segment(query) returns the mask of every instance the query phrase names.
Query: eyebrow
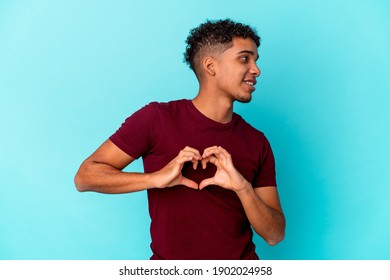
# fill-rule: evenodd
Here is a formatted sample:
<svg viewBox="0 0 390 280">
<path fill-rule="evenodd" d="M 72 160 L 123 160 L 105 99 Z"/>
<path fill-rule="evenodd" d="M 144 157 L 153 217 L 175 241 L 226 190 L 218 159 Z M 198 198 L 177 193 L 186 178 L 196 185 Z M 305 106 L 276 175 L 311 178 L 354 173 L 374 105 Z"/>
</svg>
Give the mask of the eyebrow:
<svg viewBox="0 0 390 280">
<path fill-rule="evenodd" d="M 241 54 L 245 53 L 250 54 L 253 56 L 255 56 L 255 53 L 252 51 L 248 50 L 244 50 L 239 52 L 236 54 Z M 255 59 L 255 61 L 257 61 L 259 57 L 258 55 Z"/>
</svg>

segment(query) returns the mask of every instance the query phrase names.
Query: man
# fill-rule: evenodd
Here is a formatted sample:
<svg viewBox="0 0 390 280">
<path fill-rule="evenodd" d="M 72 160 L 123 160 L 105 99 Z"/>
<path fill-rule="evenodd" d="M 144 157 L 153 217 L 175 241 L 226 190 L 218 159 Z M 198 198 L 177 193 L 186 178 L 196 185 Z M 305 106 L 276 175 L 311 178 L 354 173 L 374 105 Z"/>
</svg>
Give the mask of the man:
<svg viewBox="0 0 390 280">
<path fill-rule="evenodd" d="M 248 26 L 228 20 L 207 21 L 191 31 L 187 39 L 185 60 L 194 71 L 199 82 L 199 92 L 193 100 L 180 100 L 163 103 L 154 102 L 147 105 L 128 118 L 117 131 L 88 158 L 83 162 L 75 178 L 75 183 L 79 191 L 94 191 L 104 193 L 125 193 L 148 190 L 149 212 L 151 217 L 152 259 L 258 259 L 252 239 L 252 229 L 271 245 L 275 245 L 284 238 L 285 222 L 276 187 L 274 157 L 270 146 L 264 135 L 244 121 L 240 116 L 233 112 L 234 101 L 247 102 L 251 100 L 260 71 L 256 63 L 261 38 Z M 139 157 L 143 157 L 144 173 L 122 172 L 124 168 Z"/>
</svg>

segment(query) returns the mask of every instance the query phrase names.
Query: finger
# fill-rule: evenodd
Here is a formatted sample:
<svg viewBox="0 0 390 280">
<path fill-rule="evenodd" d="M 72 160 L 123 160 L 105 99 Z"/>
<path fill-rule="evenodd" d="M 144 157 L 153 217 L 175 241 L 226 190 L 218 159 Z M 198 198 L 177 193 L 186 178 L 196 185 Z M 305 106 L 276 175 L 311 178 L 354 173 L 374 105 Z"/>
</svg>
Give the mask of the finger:
<svg viewBox="0 0 390 280">
<path fill-rule="evenodd" d="M 209 162 L 210 162 L 217 166 L 218 167 L 220 166 L 219 159 L 215 156 L 210 156 L 209 158 Z"/>
<path fill-rule="evenodd" d="M 178 155 L 178 157 L 185 156 L 191 156 L 195 158 L 196 159 L 200 160 L 201 158 L 199 153 L 196 153 L 192 151 L 186 150 L 181 150 Z"/>
<path fill-rule="evenodd" d="M 199 163 L 199 161 L 194 159 L 192 156 L 188 156 L 186 157 L 181 157 L 176 159 L 176 163 L 181 166 L 185 163 L 188 162 L 192 162 L 192 166 L 194 170 L 196 170 Z"/>
<path fill-rule="evenodd" d="M 220 146 L 218 146 L 218 149 L 225 154 L 229 154 L 227 151 L 227 150 Z"/>
<path fill-rule="evenodd" d="M 202 158 L 201 165 L 202 163 L 202 168 L 205 169 L 206 169 L 207 165 L 207 164 L 210 160 L 210 158 L 208 157 L 206 158 Z"/>
<path fill-rule="evenodd" d="M 194 189 L 198 189 L 198 184 L 195 182 L 183 176 L 181 182 L 181 184 L 190 188 Z"/>
<path fill-rule="evenodd" d="M 207 178 L 209 179 L 205 179 L 200 183 L 199 188 L 201 190 L 206 187 L 210 185 L 215 185 L 215 183 L 214 178 Z"/>
<path fill-rule="evenodd" d="M 198 150 L 188 146 L 187 146 L 181 151 L 189 152 L 193 153 L 195 158 L 198 158 L 196 159 L 200 160 L 202 156 L 201 155 L 199 151 Z"/>
<path fill-rule="evenodd" d="M 193 162 L 195 168 L 197 167 L 197 163 L 194 163 L 201 159 L 199 152 L 197 153 L 194 152 L 189 150 L 181 150 L 176 158 L 178 163 L 182 164 L 186 162 L 191 161 Z"/>
<path fill-rule="evenodd" d="M 180 164 L 184 164 L 186 162 L 194 161 L 194 160 L 193 156 L 180 156 L 182 157 L 178 157 L 176 160 L 177 163 Z"/>
<path fill-rule="evenodd" d="M 206 148 L 203 153 L 202 157 L 208 157 L 213 154 L 221 152 L 218 150 L 218 146 L 214 146 L 212 147 Z"/>
<path fill-rule="evenodd" d="M 226 157 L 224 153 L 222 152 L 220 153 L 215 155 L 215 157 L 222 161 L 226 161 L 227 158 Z"/>
<path fill-rule="evenodd" d="M 220 146 L 217 148 L 221 151 L 220 155 L 223 155 L 226 159 L 230 159 L 231 157 L 230 153 L 226 150 Z"/>
<path fill-rule="evenodd" d="M 208 162 L 210 162 L 217 166 L 218 168 L 220 165 L 218 161 L 218 158 L 215 156 L 211 156 L 203 159 L 202 160 L 202 168 L 205 169 L 206 169 Z"/>
<path fill-rule="evenodd" d="M 199 163 L 199 162 L 200 161 L 196 160 L 191 161 L 193 162 L 193 169 L 196 170 Z"/>
<path fill-rule="evenodd" d="M 232 160 L 231 156 L 226 150 L 219 146 L 217 150 L 218 150 L 218 152 L 214 152 L 214 156 L 218 159 L 220 164 L 223 164 L 227 166 L 227 165 L 232 164 Z"/>
</svg>

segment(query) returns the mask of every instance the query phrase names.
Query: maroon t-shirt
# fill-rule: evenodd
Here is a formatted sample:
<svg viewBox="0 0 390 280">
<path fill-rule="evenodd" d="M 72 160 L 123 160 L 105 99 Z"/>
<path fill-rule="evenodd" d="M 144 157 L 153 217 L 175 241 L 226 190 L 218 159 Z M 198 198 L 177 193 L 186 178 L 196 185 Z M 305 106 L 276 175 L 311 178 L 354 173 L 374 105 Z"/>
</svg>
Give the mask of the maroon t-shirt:
<svg viewBox="0 0 390 280">
<path fill-rule="evenodd" d="M 186 146 L 198 149 L 202 155 L 205 148 L 217 145 L 227 150 L 232 156 L 234 166 L 255 188 L 265 186 L 276 186 L 274 157 L 269 143 L 262 132 L 258 131 L 243 120 L 238 114 L 234 114 L 231 122 L 223 124 L 211 120 L 198 111 L 190 100 L 179 100 L 166 103 L 150 103 L 129 117 L 110 138 L 113 143 L 133 158 L 143 157 L 144 171 L 148 173 L 162 169 Z M 201 190 L 196 190 L 179 185 L 169 188 L 148 190 L 149 211 L 151 219 L 152 259 L 258 259 L 252 239 L 253 233 L 238 196 L 232 191 L 213 185 Z M 204 171 L 199 164 L 198 170 L 193 170 L 192 163 L 184 164 L 182 172 L 184 176 L 199 183 L 204 179 L 215 176 L 216 167 L 209 163 Z"/>
</svg>

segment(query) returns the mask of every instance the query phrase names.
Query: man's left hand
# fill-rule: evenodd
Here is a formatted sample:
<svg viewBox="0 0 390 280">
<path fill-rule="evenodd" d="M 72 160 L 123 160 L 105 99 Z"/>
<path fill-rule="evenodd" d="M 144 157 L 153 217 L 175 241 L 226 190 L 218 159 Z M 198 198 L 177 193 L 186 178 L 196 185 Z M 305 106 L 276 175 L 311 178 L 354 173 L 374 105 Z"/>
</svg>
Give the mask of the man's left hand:
<svg viewBox="0 0 390 280">
<path fill-rule="evenodd" d="M 236 169 L 233 164 L 232 157 L 225 149 L 220 146 L 214 146 L 208 148 L 204 150 L 202 157 L 202 167 L 204 170 L 209 162 L 216 166 L 217 170 L 214 176 L 210 178 L 205 179 L 199 184 L 199 189 L 202 189 L 209 185 L 217 185 L 226 189 L 232 190 L 236 192 L 243 190 L 249 186 L 249 184 L 246 180 Z"/>
</svg>

